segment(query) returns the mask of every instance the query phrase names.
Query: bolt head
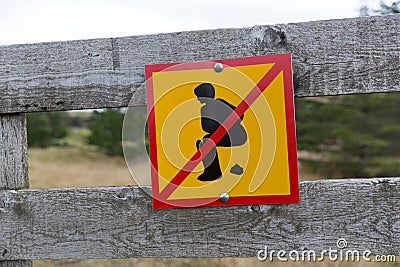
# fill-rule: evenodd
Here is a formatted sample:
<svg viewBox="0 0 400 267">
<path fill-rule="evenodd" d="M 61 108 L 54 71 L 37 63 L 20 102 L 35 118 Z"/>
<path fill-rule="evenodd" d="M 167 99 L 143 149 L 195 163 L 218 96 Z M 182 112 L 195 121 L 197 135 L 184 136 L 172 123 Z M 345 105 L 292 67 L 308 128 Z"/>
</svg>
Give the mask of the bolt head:
<svg viewBox="0 0 400 267">
<path fill-rule="evenodd" d="M 219 63 L 216 63 L 214 66 L 214 68 L 215 72 L 219 73 L 220 71 L 221 73 L 224 67 L 223 64 Z"/>
<path fill-rule="evenodd" d="M 225 202 L 227 202 L 228 201 L 230 197 L 228 193 L 224 192 L 225 193 L 221 193 L 219 197 L 220 201 Z"/>
<path fill-rule="evenodd" d="M 252 205 L 251 208 L 251 210 L 255 212 L 259 212 L 260 210 L 260 206 L 258 205 Z"/>
</svg>

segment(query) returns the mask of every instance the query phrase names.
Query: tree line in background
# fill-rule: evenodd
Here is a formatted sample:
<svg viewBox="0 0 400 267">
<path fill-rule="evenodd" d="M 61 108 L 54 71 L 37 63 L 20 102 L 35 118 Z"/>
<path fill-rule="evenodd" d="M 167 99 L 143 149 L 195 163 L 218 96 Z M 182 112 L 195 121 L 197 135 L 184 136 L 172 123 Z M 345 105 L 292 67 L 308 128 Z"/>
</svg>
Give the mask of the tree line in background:
<svg viewBox="0 0 400 267">
<path fill-rule="evenodd" d="M 98 147 L 99 151 L 103 152 L 108 155 L 115 156 L 122 156 L 123 152 L 121 143 L 122 137 L 122 129 L 124 114 L 122 109 L 115 108 L 111 109 L 97 110 L 90 112 L 90 116 L 76 116 L 77 113 L 61 112 L 31 113 L 27 114 L 28 145 L 32 147 L 38 147 L 45 148 L 51 146 L 69 145 L 63 142 L 64 138 L 69 134 L 69 130 L 74 127 L 79 128 L 87 128 L 90 132 L 86 139 L 87 143 Z"/>
<path fill-rule="evenodd" d="M 366 177 L 400 175 L 400 93 L 395 93 L 358 95 L 300 99 L 296 99 L 296 122 L 298 145 L 301 163 L 315 172 L 331 177 L 345 176 L 350 177 Z"/>
<path fill-rule="evenodd" d="M 91 115 L 88 127 L 90 131 L 90 135 L 89 135 L 87 140 L 89 144 L 97 146 L 100 150 L 109 155 L 123 156 L 122 141 L 122 132 L 124 113 L 122 109 L 113 108 L 115 109 L 107 109 L 103 111 L 94 111 Z"/>
<path fill-rule="evenodd" d="M 297 139 L 300 163 L 315 172 L 328 177 L 363 177 L 400 175 L 400 93 L 389 93 L 387 94 L 377 94 L 295 99 L 296 115 Z M 28 142 L 30 146 L 45 147 L 55 145 L 62 145 L 61 141 L 68 133 L 69 127 L 85 127 L 89 129 L 90 133 L 87 138 L 87 143 L 97 146 L 99 150 L 109 155 L 123 155 L 122 144 L 122 129 L 124 114 L 124 109 L 106 109 L 101 111 L 93 111 L 88 118 L 71 117 L 68 112 L 35 113 L 27 115 L 28 135 Z M 400 0 L 388 5 L 382 2 L 380 10 L 374 10 L 365 6 L 360 9 L 360 15 L 399 13 Z M 128 130 L 136 135 L 142 134 L 143 129 L 133 127 Z M 142 121 L 146 117 L 139 118 L 135 118 Z"/>
<path fill-rule="evenodd" d="M 67 117 L 66 113 L 62 112 L 48 112 L 44 113 L 27 113 L 28 146 L 32 147 L 46 147 L 59 144 L 59 140 L 67 136 L 68 132 L 68 124 Z"/>
<path fill-rule="evenodd" d="M 396 1 L 394 1 L 389 4 L 387 4 L 383 1 L 380 1 L 380 8 L 378 9 L 373 9 L 369 7 L 367 6 L 369 5 L 362 5 L 359 11 L 361 17 L 362 16 L 368 16 L 380 14 L 383 15 L 389 14 L 393 14 L 400 13 L 400 1 L 398 0 Z"/>
<path fill-rule="evenodd" d="M 122 139 L 122 130 L 125 113 L 126 108 L 111 108 L 84 112 L 59 112 L 27 113 L 28 145 L 31 147 L 36 147 L 45 148 L 51 146 L 64 146 L 69 145 L 66 139 L 73 128 L 88 129 L 90 134 L 84 136 L 87 144 L 96 146 L 99 151 L 111 156 L 123 156 Z M 126 140 L 132 142 L 125 147 L 132 153 L 141 149 L 142 144 L 131 145 L 142 138 L 144 134 L 144 128 L 146 121 L 146 108 L 138 108 L 129 113 L 129 122 L 125 127 L 129 135 Z M 148 151 L 148 138 L 146 138 L 146 148 Z M 145 131 L 147 135 L 147 127 Z"/>
</svg>

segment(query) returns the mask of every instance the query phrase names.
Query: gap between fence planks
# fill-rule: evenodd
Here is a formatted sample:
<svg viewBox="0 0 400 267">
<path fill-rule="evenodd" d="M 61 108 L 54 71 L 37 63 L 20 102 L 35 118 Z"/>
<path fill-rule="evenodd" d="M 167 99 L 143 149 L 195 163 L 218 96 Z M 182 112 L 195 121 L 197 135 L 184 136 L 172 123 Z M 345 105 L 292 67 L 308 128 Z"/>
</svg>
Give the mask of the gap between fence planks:
<svg viewBox="0 0 400 267">
<path fill-rule="evenodd" d="M 400 255 L 400 178 L 377 178 L 373 179 L 327 180 L 300 182 L 300 204 L 217 207 L 153 210 L 151 206 L 150 187 L 119 187 L 60 189 L 36 189 L 13 191 L 0 191 L 0 199 L 4 204 L 0 211 L 0 245 L 8 251 L 2 259 L 116 258 L 143 257 L 246 257 L 253 256 L 266 245 L 271 249 L 288 251 L 305 249 L 319 251 L 330 248 L 336 249 L 336 241 L 340 238 L 345 238 L 348 244 L 348 249 L 363 251 L 368 249 L 375 255 Z"/>
<path fill-rule="evenodd" d="M 393 15 L 263 26 L 233 29 L 222 29 L 90 40 L 0 46 L 0 113 L 66 110 L 127 106 L 133 95 L 132 105 L 145 105 L 144 87 L 140 87 L 144 80 L 144 64 L 187 61 L 221 59 L 289 52 L 293 54 L 293 64 L 295 92 L 296 96 L 309 96 L 398 91 L 399 87 L 399 62 L 400 44 L 399 40 L 400 24 L 400 14 Z"/>
</svg>

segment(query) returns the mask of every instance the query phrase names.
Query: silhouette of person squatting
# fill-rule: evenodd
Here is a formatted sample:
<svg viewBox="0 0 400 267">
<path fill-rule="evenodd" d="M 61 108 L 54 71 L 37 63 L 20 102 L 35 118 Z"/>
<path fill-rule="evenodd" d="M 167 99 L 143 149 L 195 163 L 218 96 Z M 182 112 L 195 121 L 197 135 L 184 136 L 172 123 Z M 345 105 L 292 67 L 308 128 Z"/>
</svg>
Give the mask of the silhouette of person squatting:
<svg viewBox="0 0 400 267">
<path fill-rule="evenodd" d="M 215 99 L 215 90 L 212 84 L 208 83 L 202 83 L 193 90 L 200 103 L 205 104 L 201 108 L 201 125 L 203 130 L 207 133 L 202 140 L 197 140 L 196 145 L 198 150 L 211 136 L 217 129 L 233 111 L 236 107 L 223 99 Z M 247 134 L 241 123 L 244 117 L 244 114 L 238 120 L 209 153 L 202 160 L 204 167 L 204 171 L 197 179 L 200 181 L 213 181 L 219 179 L 222 175 L 218 154 L 216 147 L 231 147 L 243 145 L 247 140 Z M 237 163 L 234 168 L 242 169 Z M 241 174 L 242 172 L 238 173 L 231 171 L 232 173 Z"/>
</svg>

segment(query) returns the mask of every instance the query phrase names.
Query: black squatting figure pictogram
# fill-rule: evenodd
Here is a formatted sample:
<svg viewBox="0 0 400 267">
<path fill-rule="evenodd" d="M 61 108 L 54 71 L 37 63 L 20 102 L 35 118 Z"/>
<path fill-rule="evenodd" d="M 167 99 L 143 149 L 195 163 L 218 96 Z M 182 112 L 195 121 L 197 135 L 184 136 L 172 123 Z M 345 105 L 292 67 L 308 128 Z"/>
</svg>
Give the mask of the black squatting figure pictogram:
<svg viewBox="0 0 400 267">
<path fill-rule="evenodd" d="M 229 115 L 233 112 L 236 107 L 223 99 L 215 99 L 215 89 L 213 85 L 209 83 L 202 83 L 193 90 L 200 103 L 205 104 L 201 108 L 201 125 L 203 130 L 207 133 L 202 140 L 197 140 L 196 144 L 197 150 L 201 147 L 221 125 Z M 213 181 L 222 177 L 221 169 L 218 154 L 216 147 L 234 147 L 243 145 L 247 140 L 247 133 L 241 123 L 245 115 L 242 115 L 213 148 L 202 160 L 204 167 L 204 171 L 197 179 L 201 181 Z M 234 168 L 236 170 L 238 166 L 240 171 L 231 171 L 231 173 L 240 174 L 244 171 L 237 163 Z"/>
</svg>

